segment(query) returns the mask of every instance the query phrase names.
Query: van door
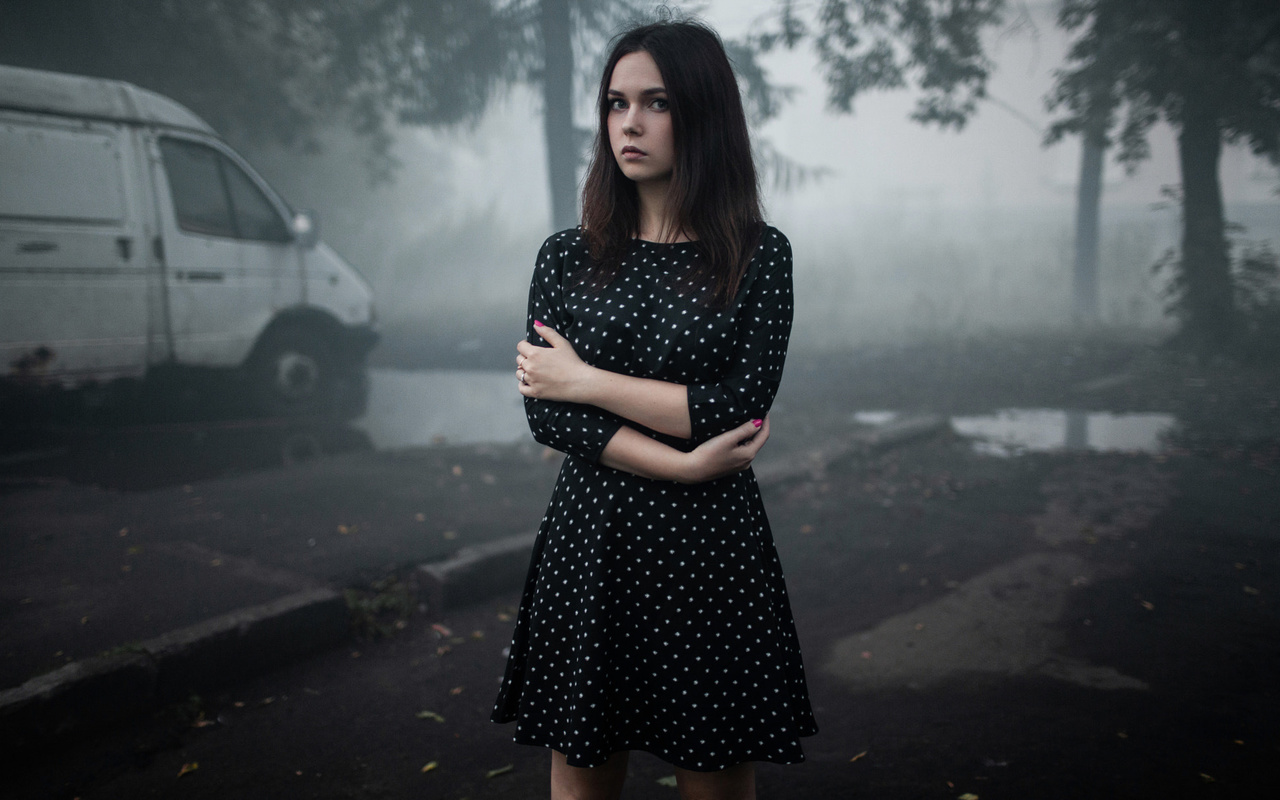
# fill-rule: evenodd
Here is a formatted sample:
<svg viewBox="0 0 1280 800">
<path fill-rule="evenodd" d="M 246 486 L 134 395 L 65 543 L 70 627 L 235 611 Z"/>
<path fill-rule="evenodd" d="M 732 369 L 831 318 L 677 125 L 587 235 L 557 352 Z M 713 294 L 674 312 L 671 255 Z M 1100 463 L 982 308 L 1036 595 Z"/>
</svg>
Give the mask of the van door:
<svg viewBox="0 0 1280 800">
<path fill-rule="evenodd" d="M 136 161 L 128 131 L 119 124 L 15 113 L 0 115 L 0 373 L 15 379 L 75 383 L 143 373 L 146 363 L 148 258 L 144 252 L 137 186 L 125 178 L 136 174 Z"/>
<path fill-rule="evenodd" d="M 157 196 L 159 202 L 173 357 L 179 364 L 232 367 L 244 361 L 260 332 L 280 310 L 301 302 L 301 257 L 286 222 L 287 209 L 271 195 L 265 185 L 229 150 L 217 142 L 165 133 L 158 138 Z"/>
</svg>

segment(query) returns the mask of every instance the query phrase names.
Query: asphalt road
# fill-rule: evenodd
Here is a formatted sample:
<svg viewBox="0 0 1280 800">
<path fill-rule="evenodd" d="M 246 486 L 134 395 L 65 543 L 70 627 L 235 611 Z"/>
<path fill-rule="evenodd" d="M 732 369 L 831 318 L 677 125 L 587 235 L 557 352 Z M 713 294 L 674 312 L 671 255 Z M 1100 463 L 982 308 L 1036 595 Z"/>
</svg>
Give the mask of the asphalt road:
<svg viewBox="0 0 1280 800">
<path fill-rule="evenodd" d="M 1100 406 L 1172 411 L 1191 421 L 1162 453 L 1041 453 L 1008 458 L 980 455 L 963 438 L 940 436 L 872 456 L 850 458 L 808 478 L 768 490 L 766 502 L 787 576 L 821 732 L 806 742 L 806 765 L 759 767 L 760 797 L 1152 797 L 1270 797 L 1280 773 L 1280 700 L 1274 678 L 1280 668 L 1280 517 L 1274 385 L 1255 372 L 1181 366 L 1133 367 L 1112 348 L 1096 353 L 1078 342 L 1027 348 L 1021 364 L 1010 364 L 1007 351 L 970 353 L 970 375 L 1000 357 L 1011 378 L 984 389 L 993 407 L 1065 401 L 1071 385 L 1129 374 L 1089 397 Z M 6 783 L 13 797 L 346 797 L 545 798 L 549 762 L 544 752 L 511 744 L 509 728 L 488 723 L 517 593 L 438 617 L 418 612 L 383 617 L 391 636 L 352 640 L 338 649 L 169 708 L 127 726 L 27 756 Z M 416 521 L 411 487 L 473 475 L 467 493 L 495 486 L 493 496 L 463 498 L 456 525 L 491 514 L 484 530 L 539 516 L 545 499 L 531 499 L 553 471 L 536 452 L 428 448 L 415 457 L 348 454 L 313 468 L 333 478 L 314 497 L 370 492 L 363 519 L 376 527 L 381 513 Z M 833 370 L 840 382 L 789 400 L 790 428 L 801 442 L 849 408 L 884 408 L 875 398 L 910 397 L 924 407 L 947 410 L 980 406 L 980 388 L 945 376 L 964 374 L 965 362 L 943 371 L 863 357 L 856 364 L 877 366 L 878 384 L 861 392 L 848 360 Z M 658 781 L 671 771 L 654 757 L 638 754 L 632 760 L 626 798 L 676 797 Z M 238 504 L 225 475 L 152 490 L 219 499 L 223 524 Z M 294 499 L 288 502 L 332 531 L 334 547 L 347 546 L 326 507 Z M 238 480 L 263 495 L 279 475 L 266 469 Z M 334 575 L 372 577 L 378 559 Z M 37 490 L 27 486 L 3 496 L 7 507 Z M 1064 353 L 1072 357 L 1070 384 L 1062 380 Z M 1203 409 L 1238 410 L 1228 421 Z"/>
</svg>

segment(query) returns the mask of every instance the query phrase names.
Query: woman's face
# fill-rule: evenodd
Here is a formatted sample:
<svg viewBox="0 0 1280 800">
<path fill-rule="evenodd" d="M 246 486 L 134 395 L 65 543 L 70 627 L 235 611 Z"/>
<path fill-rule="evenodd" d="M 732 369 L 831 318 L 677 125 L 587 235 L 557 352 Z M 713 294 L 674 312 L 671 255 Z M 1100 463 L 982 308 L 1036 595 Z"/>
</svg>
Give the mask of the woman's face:
<svg viewBox="0 0 1280 800">
<path fill-rule="evenodd" d="M 608 132 L 612 152 L 621 170 L 627 178 L 638 183 L 669 181 L 674 167 L 675 151 L 671 114 L 663 79 L 653 59 L 647 52 L 638 51 L 623 56 L 614 66 L 608 89 Z"/>
</svg>

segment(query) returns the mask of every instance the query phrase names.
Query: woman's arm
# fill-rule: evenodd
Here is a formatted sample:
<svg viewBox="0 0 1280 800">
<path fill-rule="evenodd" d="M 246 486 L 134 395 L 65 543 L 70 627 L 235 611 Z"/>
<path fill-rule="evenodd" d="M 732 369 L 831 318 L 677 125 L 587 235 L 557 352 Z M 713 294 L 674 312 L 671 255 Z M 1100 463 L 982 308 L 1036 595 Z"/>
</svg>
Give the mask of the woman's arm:
<svg viewBox="0 0 1280 800">
<path fill-rule="evenodd" d="M 782 234 L 773 229 L 765 235 L 756 254 L 758 272 L 739 309 L 737 342 L 728 371 L 714 381 L 687 385 L 611 372 L 584 363 L 566 337 L 534 316 L 532 328 L 549 346 L 535 345 L 533 337 L 517 344 L 517 376 L 521 381 L 519 389 L 525 397 L 569 402 L 601 409 L 655 431 L 685 439 L 704 441 L 753 417 L 763 418 L 770 408 L 781 379 L 792 323 L 792 256 L 790 244 Z"/>
<path fill-rule="evenodd" d="M 564 336 L 540 321 L 535 321 L 534 329 L 551 347 L 538 347 L 526 341 L 519 341 L 517 362 L 522 380 L 518 388 L 525 397 L 550 399 L 598 407 L 658 432 L 686 439 L 692 434 L 686 386 L 666 381 L 630 376 L 601 369 L 584 363 Z"/>
<path fill-rule="evenodd" d="M 769 422 L 767 417 L 762 420 L 753 420 L 713 438 L 686 454 L 623 425 L 612 437 L 600 455 L 599 464 L 655 480 L 670 480 L 688 484 L 701 483 L 746 470 L 769 437 Z"/>
</svg>

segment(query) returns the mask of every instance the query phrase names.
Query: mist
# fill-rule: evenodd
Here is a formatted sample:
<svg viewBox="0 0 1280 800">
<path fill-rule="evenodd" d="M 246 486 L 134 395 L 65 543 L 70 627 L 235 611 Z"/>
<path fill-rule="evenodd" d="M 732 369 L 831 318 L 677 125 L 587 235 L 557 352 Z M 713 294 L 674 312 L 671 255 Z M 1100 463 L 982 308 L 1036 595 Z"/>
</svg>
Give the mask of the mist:
<svg viewBox="0 0 1280 800">
<path fill-rule="evenodd" d="M 1069 329 L 1072 325 L 1071 278 L 1080 141 L 1072 136 L 1048 148 L 1042 142 L 1052 117 L 1043 104 L 1068 43 L 1050 2 L 1024 4 L 1011 23 L 986 36 L 995 66 L 986 101 L 963 131 L 941 131 L 909 120 L 916 91 L 874 92 L 858 98 L 851 116 L 831 112 L 814 56 L 806 50 L 774 52 L 763 59 L 772 81 L 797 90 L 778 117 L 753 131 L 789 159 L 826 174 L 784 189 L 762 174 L 767 218 L 791 238 L 796 254 L 797 310 L 793 346 L 820 350 L 906 339 L 1005 330 Z M 258 168 L 296 205 L 318 210 L 325 238 L 371 279 L 387 337 L 382 359 L 455 363 L 457 347 L 473 354 L 520 333 L 532 255 L 550 230 L 539 98 L 518 85 L 507 90 L 476 124 L 442 129 L 396 128 L 392 182 L 370 186 L 353 139 L 335 131 L 316 156 L 263 149 L 253 153 Z M 1151 273 L 1156 260 L 1179 240 L 1180 210 L 1161 190 L 1179 183 L 1174 131 L 1161 123 L 1150 136 L 1151 157 L 1129 172 L 1110 155 L 1105 164 L 1099 239 L 1099 322 L 1108 327 L 1168 333 L 1173 325 L 1163 298 L 1168 276 Z M 1227 220 L 1242 226 L 1236 236 L 1240 242 L 1280 242 L 1280 171 L 1240 143 L 1224 148 L 1221 175 Z M 752 4 L 722 2 L 710 4 L 702 16 L 728 39 L 750 28 Z M 579 86 L 577 124 L 592 126 L 590 87 Z"/>
<path fill-rule="evenodd" d="M 1265 796 L 1277 783 L 1280 551 L 1280 193 L 1274 93 L 1247 118 L 1266 130 L 1221 127 L 1197 189 L 1166 107 L 1145 132 L 1147 158 L 1122 164 L 1124 105 L 1111 123 L 1101 180 L 1096 312 L 1081 309 L 1075 273 L 1083 136 L 1045 143 L 1068 109 L 1045 104 L 1083 31 L 1059 26 L 1060 0 L 1006 1 L 1001 23 L 979 28 L 992 71 L 973 113 L 956 129 L 918 122 L 919 73 L 897 89 L 858 92 L 851 113 L 836 113 L 812 36 L 758 55 L 770 85 L 790 92 L 773 117 L 752 122 L 767 221 L 789 237 L 794 253 L 794 320 L 781 387 L 760 415 L 766 443 L 740 475 L 662 480 L 597 465 L 534 421 L 515 370 L 536 254 L 564 220 L 566 169 L 549 170 L 549 152 L 571 141 L 586 155 L 604 35 L 635 7 L 617 2 L 445 2 L 10 0 L 0 5 L 0 316 L 7 373 L 0 377 L 0 745 L 23 762 L 5 786 L 16 797 L 278 797 L 542 797 L 550 775 L 544 748 L 519 747 L 488 717 L 553 512 L 611 521 L 555 540 L 605 553 L 571 580 L 650 544 L 676 618 L 688 583 L 730 597 L 686 616 L 754 616 L 720 571 L 715 546 L 786 568 L 786 592 L 752 623 L 772 627 L 791 613 L 806 665 L 787 691 L 808 685 L 820 728 L 801 767 L 759 763 L 760 796 L 1092 797 Z M 639 483 L 671 497 L 742 478 L 751 522 L 704 525 L 674 546 L 677 506 L 615 525 L 603 508 Z M 810 14 L 842 4 L 717 0 L 691 8 L 730 42 L 773 29 L 782 5 Z M 672 764 L 637 750 L 622 799 L 675 796 Z M 1214 218 L 1206 173 L 1220 181 L 1228 247 L 1184 259 L 1191 219 Z M 1271 87 L 1280 55 L 1280 20 L 1265 2 L 1220 5 L 1263 21 L 1253 53 Z M 657 651 L 683 641 L 664 610 L 616 624 Z M 577 77 L 543 58 L 552 4 L 573 31 Z M 1171 27 L 1169 7 L 1213 17 L 1217 4 L 1097 0 L 1113 13 L 1144 13 Z M 572 110 L 544 125 L 544 87 L 573 83 Z M 965 15 L 1000 2 L 861 3 Z M 127 81 L 157 96 L 50 72 Z M 752 708 L 766 689 L 732 678 Z"/>
</svg>

